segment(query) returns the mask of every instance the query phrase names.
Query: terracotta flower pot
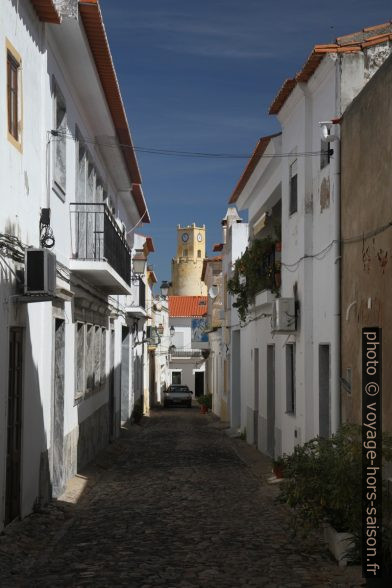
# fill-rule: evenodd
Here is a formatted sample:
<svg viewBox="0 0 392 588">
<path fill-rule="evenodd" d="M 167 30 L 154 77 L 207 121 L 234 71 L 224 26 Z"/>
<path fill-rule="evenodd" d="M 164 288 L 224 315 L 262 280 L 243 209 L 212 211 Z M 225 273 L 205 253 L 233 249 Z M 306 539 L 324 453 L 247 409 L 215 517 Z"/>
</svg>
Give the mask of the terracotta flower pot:
<svg viewBox="0 0 392 588">
<path fill-rule="evenodd" d="M 274 465 L 273 470 L 273 472 L 278 479 L 282 479 L 284 476 L 284 472 L 283 465 Z"/>
<path fill-rule="evenodd" d="M 206 405 L 202 404 L 200 407 L 200 411 L 202 414 L 206 414 L 208 411 L 208 407 Z"/>
</svg>

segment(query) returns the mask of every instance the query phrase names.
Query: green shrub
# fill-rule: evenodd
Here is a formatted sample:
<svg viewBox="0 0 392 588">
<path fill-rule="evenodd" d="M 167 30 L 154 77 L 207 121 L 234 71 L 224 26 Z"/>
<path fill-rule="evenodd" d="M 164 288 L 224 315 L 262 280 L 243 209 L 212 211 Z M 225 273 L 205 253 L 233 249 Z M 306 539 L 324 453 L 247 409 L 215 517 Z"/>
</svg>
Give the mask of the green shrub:
<svg viewBox="0 0 392 588">
<path fill-rule="evenodd" d="M 293 509 L 292 526 L 295 533 L 301 529 L 305 534 L 309 529 L 318 527 L 323 523 L 328 523 L 339 532 L 348 532 L 353 534 L 355 543 L 350 558 L 358 561 L 361 547 L 362 506 L 361 500 L 362 492 L 361 480 L 362 468 L 362 437 L 361 426 L 348 424 L 342 425 L 338 433 L 329 438 L 315 438 L 301 446 L 296 446 L 292 454 L 283 456 L 284 480 L 280 487 L 279 501 L 287 504 Z M 386 459 L 391 460 L 391 436 L 384 435 L 383 444 L 383 454 Z M 387 507 L 390 502 L 384 491 L 383 506 Z"/>
<path fill-rule="evenodd" d="M 200 405 L 204 405 L 209 409 L 213 408 L 212 407 L 212 394 L 206 394 L 208 395 L 204 395 L 197 397 L 197 401 Z"/>
<path fill-rule="evenodd" d="M 274 252 L 276 240 L 269 237 L 261 239 L 256 239 L 250 243 L 241 257 L 235 262 L 233 276 L 227 283 L 228 292 L 236 297 L 233 307 L 237 309 L 241 322 L 245 322 L 249 313 L 249 306 L 253 303 L 256 293 L 266 289 L 271 290 L 278 295 L 280 289 L 275 285 L 274 276 L 275 272 L 280 272 L 280 264 L 274 260 Z"/>
</svg>

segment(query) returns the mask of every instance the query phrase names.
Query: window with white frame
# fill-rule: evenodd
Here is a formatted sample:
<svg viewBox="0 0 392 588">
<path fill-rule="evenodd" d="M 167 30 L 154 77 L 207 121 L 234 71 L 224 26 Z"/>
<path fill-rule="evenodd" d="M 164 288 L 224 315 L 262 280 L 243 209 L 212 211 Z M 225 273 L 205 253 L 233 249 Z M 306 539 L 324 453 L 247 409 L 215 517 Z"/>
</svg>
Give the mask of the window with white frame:
<svg viewBox="0 0 392 588">
<path fill-rule="evenodd" d="M 6 48 L 7 86 L 6 90 L 7 94 L 7 121 L 8 139 L 20 152 L 22 149 L 21 140 L 22 120 L 21 67 L 21 58 L 19 54 L 7 39 L 6 42 Z"/>
<path fill-rule="evenodd" d="M 297 184 L 297 160 L 295 159 L 291 164 L 289 168 L 289 216 L 297 212 L 298 205 Z"/>
</svg>

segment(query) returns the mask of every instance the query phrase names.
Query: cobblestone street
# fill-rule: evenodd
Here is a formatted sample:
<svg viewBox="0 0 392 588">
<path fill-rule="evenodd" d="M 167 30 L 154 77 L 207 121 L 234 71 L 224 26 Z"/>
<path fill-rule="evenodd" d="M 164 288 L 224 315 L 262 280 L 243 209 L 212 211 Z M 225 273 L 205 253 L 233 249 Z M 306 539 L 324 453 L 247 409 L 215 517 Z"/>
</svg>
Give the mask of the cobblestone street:
<svg viewBox="0 0 392 588">
<path fill-rule="evenodd" d="M 140 426 L 133 425 L 80 476 L 73 479 L 62 498 L 47 509 L 9 527 L 0 538 L 0 558 L 1 586 L 128 586 L 140 588 L 157 587 L 185 587 L 290 586 L 356 586 L 361 584 L 359 568 L 339 569 L 317 537 L 309 537 L 306 544 L 291 538 L 287 525 L 288 515 L 285 508 L 274 503 L 277 487 L 266 483 L 270 462 L 243 441 L 230 439 L 211 416 L 201 415 L 197 408 L 154 411 L 150 418 L 144 418 Z"/>
</svg>

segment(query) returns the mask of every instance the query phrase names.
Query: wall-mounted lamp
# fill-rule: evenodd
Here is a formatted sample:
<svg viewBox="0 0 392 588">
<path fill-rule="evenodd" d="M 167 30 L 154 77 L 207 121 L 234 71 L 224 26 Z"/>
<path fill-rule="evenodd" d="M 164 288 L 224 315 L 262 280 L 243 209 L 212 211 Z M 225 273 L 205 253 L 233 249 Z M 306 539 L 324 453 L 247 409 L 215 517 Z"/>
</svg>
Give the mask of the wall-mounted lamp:
<svg viewBox="0 0 392 588">
<path fill-rule="evenodd" d="M 172 326 L 170 328 L 170 336 L 173 337 L 175 333 L 175 328 L 176 327 Z"/>
<path fill-rule="evenodd" d="M 142 250 L 136 250 L 136 253 L 132 259 L 132 282 L 138 282 L 140 277 L 145 274 L 146 265 L 147 261 L 144 254 Z"/>
<path fill-rule="evenodd" d="M 168 295 L 169 288 L 170 286 L 169 282 L 165 281 L 162 281 L 162 283 L 160 287 L 160 289 L 162 297 L 166 298 Z"/>
</svg>

